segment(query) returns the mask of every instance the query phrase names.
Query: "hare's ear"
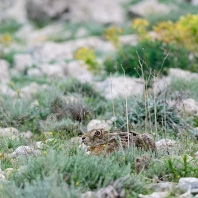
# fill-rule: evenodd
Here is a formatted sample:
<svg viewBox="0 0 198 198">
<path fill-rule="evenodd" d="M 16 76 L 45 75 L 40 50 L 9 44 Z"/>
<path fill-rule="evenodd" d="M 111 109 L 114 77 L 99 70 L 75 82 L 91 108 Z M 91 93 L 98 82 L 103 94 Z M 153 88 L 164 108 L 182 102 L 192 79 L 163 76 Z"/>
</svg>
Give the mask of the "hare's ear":
<svg viewBox="0 0 198 198">
<path fill-rule="evenodd" d="M 109 140 L 109 141 L 116 140 L 118 138 L 115 136 L 111 136 Z"/>
</svg>

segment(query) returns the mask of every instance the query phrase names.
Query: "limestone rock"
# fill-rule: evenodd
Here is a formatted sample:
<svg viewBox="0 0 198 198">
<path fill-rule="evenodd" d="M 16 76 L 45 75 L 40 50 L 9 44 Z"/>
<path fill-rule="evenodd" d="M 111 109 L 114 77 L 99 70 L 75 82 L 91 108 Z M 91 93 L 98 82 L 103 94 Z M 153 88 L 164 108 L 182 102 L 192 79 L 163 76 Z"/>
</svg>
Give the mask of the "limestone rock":
<svg viewBox="0 0 198 198">
<path fill-rule="evenodd" d="M 185 178 L 180 178 L 177 186 L 179 186 L 177 187 L 184 191 L 190 190 L 192 194 L 193 193 L 194 193 L 198 194 L 198 178 L 192 177 L 189 177 Z"/>
<path fill-rule="evenodd" d="M 71 11 L 70 15 L 70 19 L 75 22 L 90 21 L 91 21 L 103 24 L 116 23 L 122 23 L 124 20 L 123 9 L 122 11 L 121 5 L 117 4 L 119 3 L 113 0 L 93 0 L 95 1 L 89 0 L 80 1 L 76 0 L 72 0 L 72 3 L 70 3 L 71 8 L 70 6 Z"/>
<path fill-rule="evenodd" d="M 37 0 L 31 1 L 33 0 L 27 0 L 26 3 L 26 7 L 28 18 L 34 21 L 39 22 L 45 22 L 50 20 L 51 19 L 59 18 L 61 15 L 68 11 L 69 8 L 68 1 L 63 0 L 59 0 L 53 1 L 55 0 L 47 0 L 43 1 Z"/>
<path fill-rule="evenodd" d="M 9 64 L 6 60 L 0 59 L 0 81 L 1 83 L 5 83 L 9 82 Z"/>
<path fill-rule="evenodd" d="M 178 149 L 180 146 L 180 144 L 176 141 L 168 139 L 162 139 L 156 142 L 157 151 L 163 152 L 168 153 L 166 152 L 171 153 L 175 153 Z"/>
<path fill-rule="evenodd" d="M 132 34 L 130 35 L 126 35 L 120 36 L 119 41 L 121 44 L 126 45 L 130 45 L 134 46 L 138 44 L 138 35 Z"/>
<path fill-rule="evenodd" d="M 19 72 L 23 71 L 27 68 L 32 66 L 33 65 L 33 61 L 32 57 L 28 54 L 18 54 L 14 55 L 14 61 L 15 67 Z"/>
<path fill-rule="evenodd" d="M 21 88 L 19 93 L 20 97 L 27 99 L 31 99 L 33 95 L 34 97 L 35 93 L 36 95 L 39 89 L 39 85 L 36 83 L 35 82 L 31 83 L 32 84 L 26 86 L 22 88 Z"/>
<path fill-rule="evenodd" d="M 159 182 L 161 183 L 156 183 L 152 185 L 151 189 L 155 191 L 155 192 L 159 192 L 170 191 L 173 189 L 174 185 L 174 183 L 170 182 Z"/>
<path fill-rule="evenodd" d="M 132 17 L 132 18 L 137 17 L 146 17 L 147 15 L 154 14 L 166 14 L 170 12 L 171 10 L 175 9 L 175 7 L 166 5 L 158 2 L 157 0 L 145 0 L 129 7 L 128 15 Z"/>
<path fill-rule="evenodd" d="M 43 74 L 49 77 L 60 78 L 64 77 L 65 75 L 65 71 L 63 66 L 59 64 L 42 64 L 44 65 L 40 65 L 40 68 Z"/>
<path fill-rule="evenodd" d="M 20 132 L 15 128 L 12 127 L 8 128 L 0 128 L 0 136 L 6 137 L 14 135 L 16 135 Z"/>
<path fill-rule="evenodd" d="M 43 74 L 41 70 L 42 69 L 36 68 L 30 68 L 29 70 L 28 68 L 27 74 L 28 76 L 33 77 L 41 77 Z"/>
<path fill-rule="evenodd" d="M 85 82 L 91 82 L 93 79 L 93 74 L 88 70 L 86 65 L 83 63 L 79 61 L 72 61 L 68 63 L 66 67 L 67 72 L 67 76 L 73 77 L 84 83 Z"/>
<path fill-rule="evenodd" d="M 187 71 L 177 68 L 173 68 L 169 69 L 169 76 L 174 79 L 175 78 L 179 78 L 187 80 L 198 79 L 198 73 L 194 73 Z"/>
<path fill-rule="evenodd" d="M 168 197 L 169 193 L 170 192 L 164 191 L 166 192 L 153 192 L 153 193 L 149 195 L 145 195 L 139 194 L 139 198 L 164 198 Z"/>
<path fill-rule="evenodd" d="M 5 95 L 11 96 L 12 97 L 16 96 L 16 92 L 14 91 L 6 85 L 4 84 L 0 84 L 0 92 Z"/>
<path fill-rule="evenodd" d="M 143 94 L 144 88 L 144 81 L 141 79 L 132 78 L 126 77 L 111 77 L 102 82 L 97 84 L 97 87 L 107 99 L 117 98 L 120 97 L 124 98 L 127 96 L 137 96 Z"/>
<path fill-rule="evenodd" d="M 93 120 L 92 120 L 88 123 L 87 128 L 87 132 L 91 131 L 93 129 L 101 129 L 102 128 L 108 131 L 108 129 L 109 131 L 111 127 L 110 123 L 109 123 L 104 120 L 99 120 L 95 119 Z"/>
<path fill-rule="evenodd" d="M 192 114 L 196 116 L 198 116 L 198 104 L 194 99 L 190 98 L 187 99 L 182 101 L 181 106 L 180 104 L 180 108 L 181 108 L 188 113 Z"/>
<path fill-rule="evenodd" d="M 13 153 L 9 154 L 8 153 L 8 157 L 16 158 L 20 156 L 23 156 L 27 157 L 31 155 L 32 155 L 36 156 L 40 154 L 41 153 L 37 150 L 33 150 L 35 149 L 29 146 L 19 146 Z"/>
</svg>

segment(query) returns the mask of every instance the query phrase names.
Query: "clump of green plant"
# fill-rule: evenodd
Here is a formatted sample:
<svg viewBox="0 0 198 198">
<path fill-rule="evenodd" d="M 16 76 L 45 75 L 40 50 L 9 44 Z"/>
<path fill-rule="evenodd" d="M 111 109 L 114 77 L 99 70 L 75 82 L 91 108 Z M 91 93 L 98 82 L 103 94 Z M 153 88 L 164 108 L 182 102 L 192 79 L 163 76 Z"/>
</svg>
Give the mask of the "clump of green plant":
<svg viewBox="0 0 198 198">
<path fill-rule="evenodd" d="M 128 109 L 128 114 L 129 126 L 132 130 L 133 127 L 141 128 L 145 128 L 147 126 L 160 126 L 164 128 L 169 129 L 176 132 L 180 132 L 183 125 L 183 123 L 181 119 L 178 114 L 178 110 L 175 108 L 170 106 L 164 101 L 160 99 L 156 99 L 156 101 L 154 100 L 152 96 L 149 96 L 147 100 L 143 99 L 139 99 L 139 98 L 129 102 Z M 117 127 L 126 130 L 127 126 L 127 122 L 125 113 L 122 114 L 124 115 L 118 117 L 116 121 Z"/>
<path fill-rule="evenodd" d="M 21 26 L 22 25 L 17 22 L 18 21 L 12 20 L 3 20 L 2 22 L 1 20 L 0 27 L 0 33 L 5 34 L 5 33 L 9 33 L 11 34 L 17 31 Z"/>
<path fill-rule="evenodd" d="M 40 122 L 41 126 L 41 128 L 45 131 L 49 131 L 56 134 L 59 134 L 60 137 L 74 136 L 78 135 L 80 131 L 79 128 L 80 123 L 76 121 L 77 122 L 75 122 L 68 118 L 60 120 L 60 122 L 57 118 L 55 114 L 50 114 L 45 121 Z"/>
<path fill-rule="evenodd" d="M 171 44 L 164 44 L 159 41 L 155 41 L 155 42 L 147 40 L 143 40 L 138 43 L 137 46 L 130 46 L 128 45 L 120 47 L 120 48 L 114 57 L 108 57 L 104 62 L 106 72 L 111 73 L 116 73 L 123 74 L 123 68 L 125 71 L 126 75 L 137 77 L 141 77 L 143 72 L 145 78 L 151 78 L 155 75 L 163 74 L 166 75 L 169 68 L 180 68 L 186 70 L 193 70 L 194 66 L 198 64 L 198 60 L 196 57 L 190 61 L 189 58 L 190 52 L 184 48 L 179 47 Z"/>
<path fill-rule="evenodd" d="M 104 37 L 112 43 L 115 47 L 119 47 L 119 38 L 122 34 L 123 32 L 122 28 L 119 28 L 115 26 L 111 26 L 113 27 L 110 27 L 106 29 L 105 28 Z"/>
<path fill-rule="evenodd" d="M 93 49 L 85 47 L 80 47 L 82 48 L 78 48 L 74 53 L 74 58 L 77 60 L 85 61 L 83 62 L 88 65 L 88 69 L 92 71 L 97 73 L 100 70 L 99 65 L 96 59 L 96 56 Z"/>
<path fill-rule="evenodd" d="M 15 99 L 8 97 L 6 97 L 1 101 L 0 106 L 0 122 L 3 128 L 4 127 L 11 127 L 9 126 L 15 127 L 22 130 L 23 131 L 31 130 L 34 131 L 38 131 L 39 127 L 39 123 L 38 121 L 40 117 L 40 111 L 35 106 L 31 105 L 31 103 L 32 102 L 23 100 L 24 99 L 16 98 Z"/>
<path fill-rule="evenodd" d="M 65 99 L 58 97 L 57 96 L 51 104 L 51 113 L 57 114 L 56 115 L 59 120 L 60 120 L 63 118 L 72 118 L 70 119 L 82 122 L 80 121 L 85 121 L 88 117 L 90 118 L 92 114 L 91 112 L 92 112 L 90 108 L 84 104 L 84 103 L 79 97 L 75 96 L 66 96 Z"/>
<path fill-rule="evenodd" d="M 84 97 L 95 98 L 99 98 L 103 99 L 105 98 L 101 96 L 99 92 L 96 91 L 90 83 L 83 83 L 75 79 L 71 80 L 71 81 L 66 83 L 63 88 L 64 94 L 68 94 L 75 93 L 82 95 Z"/>
</svg>

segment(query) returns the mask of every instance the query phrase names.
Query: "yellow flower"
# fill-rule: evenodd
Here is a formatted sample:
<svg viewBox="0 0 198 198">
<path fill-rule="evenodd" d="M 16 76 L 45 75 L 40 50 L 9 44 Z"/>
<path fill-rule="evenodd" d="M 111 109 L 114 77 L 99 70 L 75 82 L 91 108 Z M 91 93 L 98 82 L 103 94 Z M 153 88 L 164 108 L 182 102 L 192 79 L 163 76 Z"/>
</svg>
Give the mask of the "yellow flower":
<svg viewBox="0 0 198 198">
<path fill-rule="evenodd" d="M 53 135 L 53 132 L 49 132 L 50 135 Z"/>
<path fill-rule="evenodd" d="M 106 147 L 106 144 L 104 144 L 103 147 Z"/>
<path fill-rule="evenodd" d="M 112 44 L 116 47 L 120 46 L 119 45 L 119 38 L 122 34 L 123 30 L 122 28 L 119 28 L 115 26 L 112 26 L 112 27 L 105 29 L 105 33 L 104 34 L 105 38 L 111 42 L 112 42 Z"/>
<path fill-rule="evenodd" d="M 63 147 L 61 146 L 57 147 L 60 149 Z"/>
<path fill-rule="evenodd" d="M 178 175 L 178 179 L 179 178 L 182 176 Z"/>
<path fill-rule="evenodd" d="M 7 34 L 3 34 L 5 35 L 2 35 L 0 39 L 0 43 L 5 44 L 3 45 L 8 45 L 12 42 L 12 38 L 11 35 Z"/>
<path fill-rule="evenodd" d="M 122 161 L 125 161 L 125 157 L 122 157 Z"/>
<path fill-rule="evenodd" d="M 42 152 L 45 154 L 43 155 L 46 155 L 46 151 Z"/>
<path fill-rule="evenodd" d="M 79 182 L 77 180 L 75 184 L 77 187 L 79 184 Z"/>
</svg>

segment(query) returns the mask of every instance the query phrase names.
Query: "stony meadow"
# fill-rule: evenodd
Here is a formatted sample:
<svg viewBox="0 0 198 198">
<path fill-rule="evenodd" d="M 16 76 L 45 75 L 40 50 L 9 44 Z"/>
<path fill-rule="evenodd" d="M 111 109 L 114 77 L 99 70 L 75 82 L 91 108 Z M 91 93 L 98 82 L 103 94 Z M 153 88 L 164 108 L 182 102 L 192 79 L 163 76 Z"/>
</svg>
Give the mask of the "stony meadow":
<svg viewBox="0 0 198 198">
<path fill-rule="evenodd" d="M 133 197 L 152 198 L 185 198 L 198 197 L 198 63 L 198 1 L 172 0 L 97 0 L 93 1 L 89 0 L 80 1 L 74 0 L 49 0 L 45 1 L 33 0 L 0 0 L 0 198 L 129 198 Z M 140 135 L 146 133 L 151 135 L 154 139 L 157 151 L 153 152 L 132 146 L 105 154 L 105 150 L 98 155 L 89 152 L 89 148 L 82 142 L 81 136 L 92 130 L 103 128 L 111 133 L 118 131 L 126 132 L 133 131 Z"/>
</svg>

